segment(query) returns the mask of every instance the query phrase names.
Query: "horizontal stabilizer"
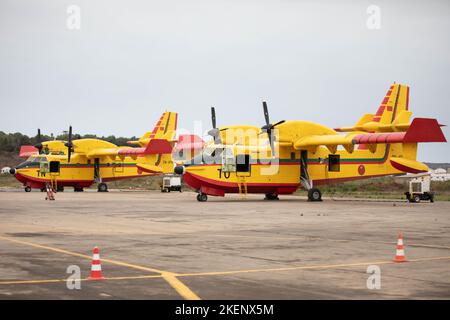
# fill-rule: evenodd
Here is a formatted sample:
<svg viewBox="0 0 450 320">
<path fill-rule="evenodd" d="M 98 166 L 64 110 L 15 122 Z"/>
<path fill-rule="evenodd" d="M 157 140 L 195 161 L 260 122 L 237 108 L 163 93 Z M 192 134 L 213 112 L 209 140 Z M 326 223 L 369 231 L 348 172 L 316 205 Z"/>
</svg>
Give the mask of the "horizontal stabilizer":
<svg viewBox="0 0 450 320">
<path fill-rule="evenodd" d="M 403 143 L 435 142 L 446 142 L 446 139 L 436 119 L 420 118 L 414 118 L 407 132 L 381 133 L 377 133 L 359 134 L 353 137 L 352 142 L 354 144 L 370 144 Z"/>
</svg>

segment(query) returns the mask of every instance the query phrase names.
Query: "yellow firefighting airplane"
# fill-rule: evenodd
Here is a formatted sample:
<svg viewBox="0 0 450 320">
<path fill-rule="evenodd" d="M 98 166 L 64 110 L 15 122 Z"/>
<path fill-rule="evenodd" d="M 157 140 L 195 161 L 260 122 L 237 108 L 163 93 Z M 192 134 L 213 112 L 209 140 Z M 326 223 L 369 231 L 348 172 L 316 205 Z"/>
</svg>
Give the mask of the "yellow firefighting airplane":
<svg viewBox="0 0 450 320">
<path fill-rule="evenodd" d="M 29 192 L 33 188 L 44 190 L 48 184 L 58 191 L 63 191 L 65 186 L 71 186 L 76 191 L 82 191 L 93 184 L 98 182 L 98 191 L 107 192 L 106 182 L 158 174 L 173 172 L 173 162 L 171 156 L 177 124 L 177 113 L 165 111 L 152 131 L 146 132 L 138 141 L 129 141 L 128 143 L 140 147 L 119 147 L 109 142 L 97 139 L 84 139 L 72 140 L 72 127 L 69 128 L 68 141 L 52 141 L 40 142 L 40 130 L 38 130 L 38 144 L 34 146 L 22 146 L 20 156 L 28 159 L 10 171 L 25 187 L 25 191 Z"/>
<path fill-rule="evenodd" d="M 316 187 L 325 184 L 390 175 L 428 171 L 428 166 L 416 160 L 417 142 L 447 142 L 436 119 L 416 118 L 410 123 L 411 113 L 408 109 L 409 99 L 409 86 L 394 83 L 389 89 L 376 114 L 366 114 L 353 126 L 334 129 L 308 121 L 280 121 L 274 124 L 270 124 L 267 106 L 263 101 L 263 106 L 266 123 L 262 128 L 251 126 L 232 126 L 217 128 L 214 108 L 212 108 L 212 119 L 213 129 L 208 132 L 215 140 L 204 147 L 203 154 L 175 167 L 175 173 L 184 174 L 184 181 L 198 192 L 197 201 L 207 201 L 207 195 L 223 196 L 227 193 L 264 193 L 267 200 L 278 200 L 278 195 L 292 194 L 301 186 L 308 190 L 309 201 L 321 201 L 321 191 Z M 348 132 L 341 135 L 337 132 Z"/>
</svg>

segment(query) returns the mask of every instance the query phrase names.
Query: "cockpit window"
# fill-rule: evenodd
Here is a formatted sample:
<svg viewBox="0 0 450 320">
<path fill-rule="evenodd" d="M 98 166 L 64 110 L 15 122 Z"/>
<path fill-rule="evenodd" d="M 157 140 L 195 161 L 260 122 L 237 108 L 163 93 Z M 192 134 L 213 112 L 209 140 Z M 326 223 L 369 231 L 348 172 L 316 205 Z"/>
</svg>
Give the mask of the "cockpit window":
<svg viewBox="0 0 450 320">
<path fill-rule="evenodd" d="M 48 162 L 47 158 L 42 156 L 31 156 L 25 161 L 28 162 L 32 163 L 39 162 Z"/>
</svg>

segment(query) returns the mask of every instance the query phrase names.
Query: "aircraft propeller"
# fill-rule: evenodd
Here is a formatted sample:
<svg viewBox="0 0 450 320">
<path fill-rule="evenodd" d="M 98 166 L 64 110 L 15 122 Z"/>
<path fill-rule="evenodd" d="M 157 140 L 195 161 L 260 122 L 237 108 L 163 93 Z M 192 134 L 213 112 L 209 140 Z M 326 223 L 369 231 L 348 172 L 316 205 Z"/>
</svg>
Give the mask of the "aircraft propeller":
<svg viewBox="0 0 450 320">
<path fill-rule="evenodd" d="M 212 125 L 212 129 L 208 131 L 208 134 L 214 138 L 214 143 L 217 144 L 221 144 L 222 142 L 220 136 L 220 131 L 226 130 L 226 128 L 222 129 L 217 128 L 216 123 L 216 117 L 215 108 L 213 107 L 211 107 L 211 113 Z"/>
<path fill-rule="evenodd" d="M 271 124 L 270 121 L 267 104 L 266 101 L 263 101 L 263 108 L 265 120 L 266 124 L 260 129 L 264 132 L 267 133 L 270 145 L 272 151 L 272 155 L 274 155 L 274 139 L 273 130 L 276 126 L 285 122 L 285 120 L 282 120 L 274 124 Z"/>
<path fill-rule="evenodd" d="M 38 130 L 36 138 L 36 142 L 37 142 L 35 146 L 38 150 L 38 153 L 41 154 L 42 154 L 43 145 L 42 144 L 41 130 L 38 127 Z"/>
<path fill-rule="evenodd" d="M 70 164 L 71 154 L 73 151 L 72 134 L 72 126 L 69 126 L 69 129 L 68 140 L 65 144 L 65 145 L 68 149 L 68 157 L 67 159 Z"/>
</svg>

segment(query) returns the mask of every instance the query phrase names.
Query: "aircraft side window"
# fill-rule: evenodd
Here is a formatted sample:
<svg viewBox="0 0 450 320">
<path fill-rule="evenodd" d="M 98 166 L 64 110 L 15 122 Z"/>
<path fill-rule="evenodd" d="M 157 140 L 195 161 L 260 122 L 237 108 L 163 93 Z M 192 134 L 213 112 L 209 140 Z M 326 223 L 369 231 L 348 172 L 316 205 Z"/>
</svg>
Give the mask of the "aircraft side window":
<svg viewBox="0 0 450 320">
<path fill-rule="evenodd" d="M 250 155 L 246 154 L 240 154 L 236 156 L 236 172 L 250 172 Z"/>
<path fill-rule="evenodd" d="M 60 171 L 60 162 L 58 161 L 51 161 L 50 164 L 50 173 L 59 173 Z"/>
<path fill-rule="evenodd" d="M 333 172 L 339 172 L 340 170 L 340 155 L 334 155 L 330 154 L 328 158 L 328 171 Z"/>
<path fill-rule="evenodd" d="M 234 156 L 233 151 L 231 148 L 225 148 L 222 153 L 222 172 L 235 172 L 236 170 L 236 164 L 235 160 L 236 160 Z"/>
</svg>

